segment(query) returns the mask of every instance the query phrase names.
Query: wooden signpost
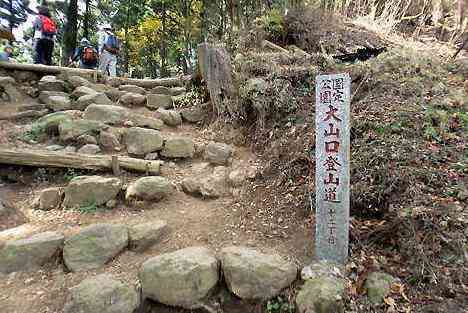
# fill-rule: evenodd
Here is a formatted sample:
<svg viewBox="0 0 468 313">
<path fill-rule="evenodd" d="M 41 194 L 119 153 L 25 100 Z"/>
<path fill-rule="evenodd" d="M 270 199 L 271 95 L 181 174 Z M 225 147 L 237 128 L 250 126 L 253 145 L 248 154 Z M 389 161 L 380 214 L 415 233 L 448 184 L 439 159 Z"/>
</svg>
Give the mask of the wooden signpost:
<svg viewBox="0 0 468 313">
<path fill-rule="evenodd" d="M 316 234 L 315 251 L 317 259 L 341 263 L 346 262 L 348 254 L 349 231 L 350 161 L 350 78 L 348 74 L 336 74 L 332 75 L 321 75 L 316 77 L 316 175 L 315 183 L 316 193 Z"/>
</svg>

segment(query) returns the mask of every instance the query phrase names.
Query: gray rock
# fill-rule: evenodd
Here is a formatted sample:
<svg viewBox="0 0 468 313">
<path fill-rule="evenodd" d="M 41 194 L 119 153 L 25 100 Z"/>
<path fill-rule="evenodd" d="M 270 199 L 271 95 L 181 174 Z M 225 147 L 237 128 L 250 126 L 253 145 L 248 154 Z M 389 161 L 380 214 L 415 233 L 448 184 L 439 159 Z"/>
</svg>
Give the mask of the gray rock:
<svg viewBox="0 0 468 313">
<path fill-rule="evenodd" d="M 100 93 L 105 93 L 109 90 L 113 88 L 105 84 L 101 83 L 94 84 L 94 83 L 88 86 L 97 92 Z"/>
<path fill-rule="evenodd" d="M 146 105 L 148 108 L 156 110 L 160 108 L 167 109 L 171 108 L 173 107 L 173 103 L 172 98 L 170 95 L 158 94 L 148 94 L 147 97 L 147 101 Z"/>
<path fill-rule="evenodd" d="M 150 153 L 145 156 L 145 160 L 155 160 L 159 159 L 159 156 L 157 152 L 153 152 L 155 153 Z"/>
<path fill-rule="evenodd" d="M 38 98 L 41 103 L 47 104 L 49 98 L 53 96 L 59 96 L 69 98 L 69 96 L 67 93 L 58 91 L 41 91 L 39 94 Z"/>
<path fill-rule="evenodd" d="M 83 280 L 80 284 L 72 288 L 69 296 L 64 308 L 64 313 L 134 313 L 139 306 L 139 296 L 134 288 L 125 284 L 108 274 L 100 274 L 100 275 Z"/>
<path fill-rule="evenodd" d="M 202 121 L 203 121 L 206 116 L 206 110 L 204 106 L 197 106 L 193 107 L 187 108 L 181 110 L 181 115 L 183 119 L 191 123 L 196 123 Z"/>
<path fill-rule="evenodd" d="M 62 201 L 63 197 L 63 188 L 57 187 L 53 188 L 49 188 L 42 190 L 39 199 L 39 209 L 44 210 L 48 210 L 57 209 L 60 205 Z"/>
<path fill-rule="evenodd" d="M 170 88 L 170 95 L 174 96 L 178 96 L 183 94 L 186 93 L 186 88 L 184 87 L 172 87 L 174 88 Z"/>
<path fill-rule="evenodd" d="M 0 86 L 4 87 L 4 86 L 8 85 L 12 85 L 16 83 L 15 79 L 13 77 L 7 76 L 0 76 Z"/>
<path fill-rule="evenodd" d="M 130 106 L 140 106 L 145 104 L 146 100 L 146 96 L 138 94 L 132 93 L 125 93 L 125 94 L 121 96 L 119 100 L 119 104 Z"/>
<path fill-rule="evenodd" d="M 228 163 L 229 159 L 232 155 L 233 153 L 233 149 L 231 146 L 221 143 L 210 142 L 206 147 L 205 150 L 205 160 L 213 164 L 224 165 Z"/>
<path fill-rule="evenodd" d="M 84 228 L 77 234 L 70 237 L 65 240 L 63 252 L 64 262 L 68 269 L 74 272 L 84 270 L 95 269 L 101 267 L 120 253 L 128 244 L 128 231 L 126 227 L 122 225 L 106 224 L 95 224 Z"/>
<path fill-rule="evenodd" d="M 120 90 L 116 88 L 111 88 L 106 91 L 105 92 L 105 93 L 109 99 L 110 99 L 114 102 L 117 102 L 120 98 L 121 96 L 125 94 L 125 92 Z"/>
<path fill-rule="evenodd" d="M 386 273 L 380 272 L 373 272 L 368 275 L 364 287 L 367 292 L 367 295 L 370 302 L 376 304 L 383 303 L 384 298 L 391 292 L 391 285 L 397 281 L 394 277 Z"/>
<path fill-rule="evenodd" d="M 343 279 L 332 278 L 324 276 L 326 277 L 318 277 L 313 279 L 307 280 L 298 293 L 296 297 L 296 307 L 298 313 L 308 313 L 312 312 L 317 313 L 339 313 L 344 312 L 344 307 L 345 285 Z"/>
<path fill-rule="evenodd" d="M 209 294 L 217 284 L 219 277 L 219 263 L 213 252 L 206 248 L 202 247 L 192 247 L 161 255 L 152 258 L 143 263 L 139 275 L 142 288 L 143 297 L 151 299 L 167 305 L 183 307 L 189 309 L 196 308 Z"/>
<path fill-rule="evenodd" d="M 120 151 L 120 142 L 117 136 L 113 133 L 109 131 L 101 131 L 100 134 L 99 139 L 99 143 L 104 150 L 107 151 Z"/>
<path fill-rule="evenodd" d="M 86 134 L 79 136 L 77 139 L 78 143 L 83 144 L 81 145 L 89 144 L 96 145 L 97 143 L 97 141 L 95 137 L 91 135 L 87 134 Z"/>
<path fill-rule="evenodd" d="M 162 150 L 161 155 L 168 158 L 189 158 L 193 157 L 195 151 L 194 144 L 191 138 L 183 137 L 172 137 L 167 139 Z"/>
<path fill-rule="evenodd" d="M 162 86 L 158 86 L 151 89 L 150 93 L 153 94 L 171 95 L 172 93 L 170 88 Z"/>
<path fill-rule="evenodd" d="M 125 91 L 124 92 L 137 94 L 144 95 L 146 94 L 146 90 L 143 88 L 138 86 L 132 85 L 120 85 L 118 89 L 121 91 Z"/>
<path fill-rule="evenodd" d="M 72 117 L 68 114 L 64 112 L 56 112 L 44 116 L 40 118 L 33 123 L 33 127 L 40 128 L 42 128 L 47 132 L 57 133 L 59 125 L 64 122 L 70 122 L 72 121 Z"/>
<path fill-rule="evenodd" d="M 105 204 L 106 208 L 111 209 L 115 208 L 117 205 L 117 200 L 115 199 L 111 199 L 113 200 L 110 200 Z"/>
<path fill-rule="evenodd" d="M 68 96 L 63 96 L 57 95 L 55 96 L 50 96 L 46 98 L 44 103 L 45 103 L 48 108 L 55 112 L 69 110 L 73 107 L 70 100 Z"/>
<path fill-rule="evenodd" d="M 157 110 L 160 115 L 161 120 L 166 124 L 170 126 L 177 126 L 181 124 L 182 124 L 182 118 L 179 112 L 178 112 L 174 110 L 169 110 L 161 109 L 161 108 Z"/>
<path fill-rule="evenodd" d="M 55 76 L 47 75 L 49 76 L 44 76 L 39 80 L 38 85 L 39 90 L 44 91 L 65 91 L 65 82 L 62 80 L 57 79 Z"/>
<path fill-rule="evenodd" d="M 229 247 L 221 249 L 221 265 L 228 288 L 236 295 L 242 299 L 257 300 L 264 300 L 269 299 L 277 295 L 284 289 L 290 286 L 295 280 L 297 276 L 297 268 L 294 264 L 287 261 L 278 255 L 263 254 L 250 248 L 242 247 Z"/>
<path fill-rule="evenodd" d="M 167 233 L 168 229 L 167 222 L 160 220 L 153 220 L 155 221 L 148 222 L 141 224 L 134 225 L 129 227 L 129 245 L 130 249 L 136 251 L 141 252 L 149 248 L 159 242 L 162 237 Z"/>
<path fill-rule="evenodd" d="M 205 172 L 196 175 L 192 177 L 185 178 L 182 182 L 182 187 L 185 192 L 190 194 L 199 195 L 209 198 L 217 198 L 225 194 L 227 189 L 227 168 L 222 166 L 214 168 L 212 173 Z"/>
<path fill-rule="evenodd" d="M 72 208 L 88 206 L 94 204 L 98 206 L 104 204 L 108 201 L 116 197 L 121 188 L 121 181 L 116 178 L 107 178 L 99 176 L 79 176 L 70 181 L 69 185 L 65 189 L 65 198 L 63 204 L 64 207 L 68 208 Z"/>
<path fill-rule="evenodd" d="M 47 146 L 46 149 L 46 150 L 51 151 L 59 151 L 65 149 L 65 147 L 61 145 L 49 145 L 51 146 Z"/>
<path fill-rule="evenodd" d="M 160 200 L 170 194 L 174 190 L 169 180 L 163 177 L 157 176 L 141 177 L 133 183 L 127 188 L 126 195 L 126 199 L 128 200 L 136 198 L 142 200 Z"/>
<path fill-rule="evenodd" d="M 143 156 L 147 154 L 161 149 L 163 145 L 163 139 L 160 132 L 156 130 L 140 128 L 138 127 L 131 127 L 127 132 L 125 139 L 125 143 L 129 154 Z"/>
<path fill-rule="evenodd" d="M 79 149 L 78 149 L 77 153 L 84 154 L 94 155 L 100 152 L 101 152 L 101 150 L 99 146 L 94 144 L 87 144 L 85 145 Z"/>
<path fill-rule="evenodd" d="M 230 185 L 234 187 L 239 187 L 243 185 L 246 179 L 246 174 L 244 169 L 238 168 L 240 169 L 236 169 L 230 172 L 228 176 Z"/>
<path fill-rule="evenodd" d="M 93 93 L 95 94 L 90 94 L 84 95 L 78 98 L 75 104 L 75 108 L 78 110 L 85 110 L 88 106 L 92 104 L 101 105 L 111 105 L 114 103 L 103 93 Z"/>
<path fill-rule="evenodd" d="M 67 146 L 66 148 L 65 146 L 64 152 L 69 153 L 76 153 L 77 148 L 73 146 Z"/>
<path fill-rule="evenodd" d="M 132 114 L 129 118 L 129 120 L 133 122 L 134 126 L 141 127 L 145 127 L 158 130 L 162 128 L 164 126 L 164 122 L 161 120 L 156 118 L 148 117 L 144 115 L 140 114 Z"/>
<path fill-rule="evenodd" d="M 0 273 L 8 273 L 20 271 L 32 271 L 37 269 L 49 262 L 53 261 L 58 256 L 64 240 L 64 236 L 56 232 L 44 232 L 25 239 L 11 241 L 7 241 L 4 246 L 0 250 Z"/>
<path fill-rule="evenodd" d="M 82 86 L 88 86 L 92 84 L 86 79 L 82 77 L 78 76 L 70 76 L 66 78 L 66 81 L 75 89 Z"/>
<path fill-rule="evenodd" d="M 88 134 L 94 136 L 98 134 L 100 130 L 104 127 L 104 124 L 97 121 L 91 120 L 62 120 L 58 127 L 59 137 L 62 142 L 66 142 L 72 140 L 74 140 L 83 135 Z"/>
<path fill-rule="evenodd" d="M 323 277 L 336 278 L 340 278 L 344 277 L 342 266 L 338 264 L 331 262 L 323 261 L 315 262 L 310 265 L 303 268 L 301 272 L 301 276 L 302 280 L 306 280 L 318 278 Z"/>
<path fill-rule="evenodd" d="M 90 95 L 98 93 L 93 89 L 87 86 L 81 86 L 76 88 L 75 89 L 71 95 L 75 98 L 77 99 L 85 95 Z"/>
<path fill-rule="evenodd" d="M 106 124 L 117 125 L 123 125 L 123 124 L 130 114 L 130 112 L 125 108 L 119 106 L 111 105 L 105 105 L 91 104 L 85 109 L 84 119 L 89 120 L 94 120 L 99 121 Z"/>
</svg>

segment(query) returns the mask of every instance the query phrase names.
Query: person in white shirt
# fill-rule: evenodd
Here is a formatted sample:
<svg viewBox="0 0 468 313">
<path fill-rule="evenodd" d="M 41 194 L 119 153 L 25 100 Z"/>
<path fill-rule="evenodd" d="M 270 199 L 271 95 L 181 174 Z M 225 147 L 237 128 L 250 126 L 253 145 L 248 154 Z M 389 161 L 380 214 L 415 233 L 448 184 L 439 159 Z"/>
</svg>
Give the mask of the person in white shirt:
<svg viewBox="0 0 468 313">
<path fill-rule="evenodd" d="M 119 43 L 117 38 L 112 31 L 112 26 L 109 24 L 105 24 L 102 28 L 102 30 L 99 34 L 98 42 L 100 58 L 99 63 L 99 71 L 105 75 L 112 77 L 116 77 L 116 72 L 117 56 L 119 52 Z"/>
</svg>

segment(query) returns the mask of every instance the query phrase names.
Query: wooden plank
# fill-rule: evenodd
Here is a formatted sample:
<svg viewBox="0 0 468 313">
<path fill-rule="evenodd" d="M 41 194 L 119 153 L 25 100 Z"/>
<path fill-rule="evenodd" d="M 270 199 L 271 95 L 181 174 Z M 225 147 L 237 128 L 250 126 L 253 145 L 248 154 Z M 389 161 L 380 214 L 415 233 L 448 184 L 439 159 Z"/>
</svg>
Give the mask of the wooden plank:
<svg viewBox="0 0 468 313">
<path fill-rule="evenodd" d="M 112 170 L 112 156 L 104 155 L 89 155 L 74 153 L 68 153 L 39 150 L 22 150 L 4 149 L 0 148 L 0 163 L 4 164 L 8 164 L 43 167 L 54 167 L 71 168 L 95 170 Z M 132 158 L 131 157 L 119 156 L 118 160 L 120 168 L 132 171 L 154 174 L 159 174 L 161 161 L 151 161 Z"/>
<path fill-rule="evenodd" d="M 28 64 L 5 62 L 0 62 L 0 68 L 3 68 L 9 70 L 36 72 L 40 73 L 45 74 L 55 75 L 65 73 L 65 74 L 81 76 L 92 78 L 94 77 L 96 70 L 91 70 L 85 69 L 73 68 L 54 66 L 48 66 L 40 64 Z"/>
<path fill-rule="evenodd" d="M 149 89 L 160 86 L 169 87 L 184 86 L 184 82 L 190 80 L 191 76 L 180 77 L 176 77 L 156 79 L 139 79 L 118 77 L 110 78 L 106 81 L 111 85 L 117 87 L 121 85 L 133 85 L 141 87 L 147 89 Z"/>
</svg>

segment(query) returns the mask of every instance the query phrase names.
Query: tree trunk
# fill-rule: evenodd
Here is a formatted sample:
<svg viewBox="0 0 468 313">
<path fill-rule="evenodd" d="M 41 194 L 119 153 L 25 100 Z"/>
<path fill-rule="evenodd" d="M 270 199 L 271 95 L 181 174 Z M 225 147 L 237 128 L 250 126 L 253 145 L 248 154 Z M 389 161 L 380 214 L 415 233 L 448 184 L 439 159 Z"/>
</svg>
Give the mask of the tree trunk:
<svg viewBox="0 0 468 313">
<path fill-rule="evenodd" d="M 166 31 L 166 15 L 165 4 L 163 4 L 162 13 L 162 19 L 161 17 L 162 25 L 161 44 L 160 48 L 161 68 L 161 77 L 165 77 L 168 75 L 167 70 L 167 52 Z"/>
<path fill-rule="evenodd" d="M 89 13 L 90 1 L 92 0 L 86 0 L 85 5 L 85 11 L 83 25 L 83 37 L 89 39 L 89 26 L 90 11 Z"/>
<path fill-rule="evenodd" d="M 66 66 L 69 64 L 69 59 L 73 54 L 76 47 L 77 35 L 78 6 L 78 0 L 70 0 L 67 10 L 67 22 L 65 27 L 63 39 L 64 45 L 64 52 L 62 58 L 62 64 Z"/>
<path fill-rule="evenodd" d="M 10 32 L 13 32 L 14 20 L 13 4 L 13 0 L 10 0 L 9 3 L 9 14 L 10 12 L 9 19 L 9 28 Z"/>
<path fill-rule="evenodd" d="M 38 150 L 22 150 L 0 149 L 0 163 L 5 164 L 45 167 L 75 168 L 79 169 L 100 170 L 113 170 L 112 156 L 106 155 L 89 155 L 74 153 L 55 152 Z M 118 156 L 118 164 L 120 168 L 140 172 L 146 172 L 150 174 L 159 174 L 161 161 L 149 161 L 122 156 Z M 114 159 L 114 169 L 116 162 Z"/>
</svg>

